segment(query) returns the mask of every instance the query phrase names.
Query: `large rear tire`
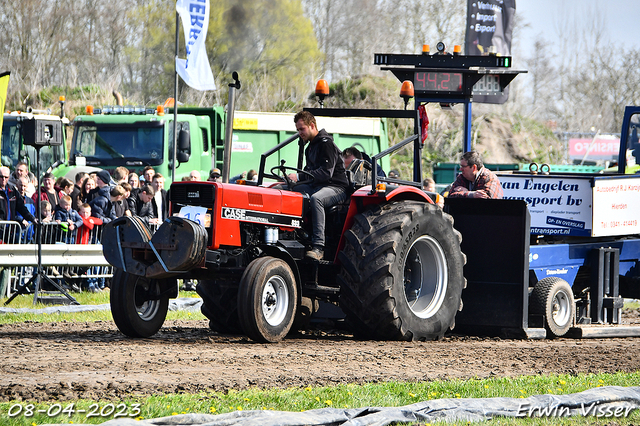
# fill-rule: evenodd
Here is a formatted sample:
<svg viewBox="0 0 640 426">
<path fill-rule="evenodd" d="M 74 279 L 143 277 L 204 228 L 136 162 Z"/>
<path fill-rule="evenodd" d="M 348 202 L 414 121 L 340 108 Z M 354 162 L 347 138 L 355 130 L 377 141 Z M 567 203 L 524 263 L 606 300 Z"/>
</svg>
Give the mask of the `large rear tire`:
<svg viewBox="0 0 640 426">
<path fill-rule="evenodd" d="M 550 337 L 562 337 L 567 333 L 573 324 L 575 316 L 575 305 L 572 288 L 565 280 L 557 277 L 546 277 L 536 283 L 530 299 L 530 309 L 532 314 L 540 314 L 544 316 L 544 321 L 545 327 L 549 333 Z"/>
<path fill-rule="evenodd" d="M 130 337 L 149 337 L 155 334 L 163 325 L 168 310 L 169 294 L 161 295 L 162 291 L 159 281 L 140 276 L 127 273 L 120 269 L 114 268 L 110 294 L 110 305 L 114 321 L 121 332 Z"/>
<path fill-rule="evenodd" d="M 241 327 L 247 336 L 256 341 L 268 343 L 281 341 L 291 329 L 296 313 L 298 296 L 296 283 L 294 275 L 287 263 L 277 258 L 267 256 L 256 259 L 249 264 L 242 277 L 238 294 L 238 312 Z"/>
<path fill-rule="evenodd" d="M 414 201 L 401 201 L 375 207 L 355 216 L 352 228 L 345 233 L 345 248 L 338 255 L 343 267 L 338 277 L 341 288 L 340 305 L 358 337 L 392 340 L 432 340 L 441 338 L 448 329 L 453 328 L 456 314 L 461 306 L 461 294 L 465 284 L 463 273 L 465 258 L 460 248 L 461 234 L 452 227 L 452 218 L 435 205 Z"/>
<path fill-rule="evenodd" d="M 216 279 L 218 280 L 201 280 L 196 288 L 196 292 L 200 295 L 203 300 L 201 311 L 209 320 L 209 327 L 214 331 L 223 334 L 241 334 L 242 330 L 239 323 L 238 312 L 238 283 L 231 280 Z"/>
</svg>

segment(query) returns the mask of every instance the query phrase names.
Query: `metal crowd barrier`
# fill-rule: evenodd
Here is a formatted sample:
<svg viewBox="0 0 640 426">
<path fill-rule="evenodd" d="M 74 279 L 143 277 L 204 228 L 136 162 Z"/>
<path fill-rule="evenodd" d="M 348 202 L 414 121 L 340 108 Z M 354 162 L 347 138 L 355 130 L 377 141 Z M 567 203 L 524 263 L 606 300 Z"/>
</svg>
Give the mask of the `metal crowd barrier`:
<svg viewBox="0 0 640 426">
<path fill-rule="evenodd" d="M 67 226 L 53 222 L 42 224 L 41 233 L 41 248 L 43 272 L 51 279 L 74 290 L 84 288 L 89 280 L 103 282 L 112 278 L 113 268 L 106 261 L 102 253 L 102 246 L 100 242 L 103 226 L 98 224 L 88 232 L 88 236 L 83 238 L 88 244 L 81 244 L 77 229 L 69 230 Z M 22 228 L 20 223 L 12 221 L 0 221 L 0 297 L 10 297 L 22 283 L 26 283 L 31 277 L 37 264 L 37 246 L 35 226 L 31 224 L 26 228 Z M 158 225 L 149 226 L 152 233 L 157 229 Z"/>
</svg>

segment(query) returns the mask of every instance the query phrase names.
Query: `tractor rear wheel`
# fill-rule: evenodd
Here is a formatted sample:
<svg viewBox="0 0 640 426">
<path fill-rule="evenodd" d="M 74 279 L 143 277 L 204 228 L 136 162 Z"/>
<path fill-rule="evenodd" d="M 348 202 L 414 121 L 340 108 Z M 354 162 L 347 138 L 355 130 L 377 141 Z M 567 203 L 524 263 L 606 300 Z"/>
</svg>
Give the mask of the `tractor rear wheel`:
<svg viewBox="0 0 640 426">
<path fill-rule="evenodd" d="M 448 329 L 453 328 L 456 314 L 461 306 L 461 294 L 465 284 L 463 273 L 465 258 L 460 248 L 461 234 L 452 227 L 452 218 L 435 205 L 416 201 L 401 201 L 375 207 L 355 216 L 352 228 L 345 233 L 345 246 L 339 257 L 343 267 L 338 277 L 341 288 L 340 305 L 358 337 L 392 340 L 432 340 L 441 338 Z"/>
<path fill-rule="evenodd" d="M 120 331 L 130 337 L 149 337 L 155 334 L 163 324 L 168 310 L 169 298 L 168 293 L 163 294 L 159 281 L 127 273 L 115 267 L 111 284 L 110 303 L 113 319 Z"/>
<path fill-rule="evenodd" d="M 237 306 L 238 286 L 237 281 L 220 279 L 214 280 L 200 280 L 196 288 L 196 292 L 201 296 L 203 303 L 201 307 L 201 311 L 209 320 L 209 326 L 213 331 L 224 334 L 240 334 L 242 331 L 239 325 Z"/>
<path fill-rule="evenodd" d="M 564 280 L 557 277 L 547 277 L 537 282 L 530 296 L 530 310 L 532 314 L 540 314 L 544 316 L 545 327 L 549 333 L 551 337 L 560 337 L 565 335 L 569 330 L 573 324 L 575 316 L 575 306 L 572 287 Z"/>
<path fill-rule="evenodd" d="M 247 336 L 258 342 L 277 342 L 282 340 L 291 329 L 296 313 L 298 296 L 295 278 L 291 269 L 287 263 L 274 257 L 266 256 L 252 261 L 245 270 L 241 280 L 238 295 L 238 312 L 241 327 Z"/>
</svg>

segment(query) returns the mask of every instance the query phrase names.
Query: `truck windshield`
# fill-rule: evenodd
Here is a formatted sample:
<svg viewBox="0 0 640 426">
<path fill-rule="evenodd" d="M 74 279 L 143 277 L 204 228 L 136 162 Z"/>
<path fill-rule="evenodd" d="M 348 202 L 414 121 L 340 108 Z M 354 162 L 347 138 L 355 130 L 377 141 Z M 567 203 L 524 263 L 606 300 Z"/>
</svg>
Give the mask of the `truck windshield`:
<svg viewBox="0 0 640 426">
<path fill-rule="evenodd" d="M 77 124 L 72 149 L 71 157 L 82 156 L 86 157 L 88 165 L 105 166 L 150 165 L 155 166 L 163 163 L 163 146 L 164 126 L 159 123 L 141 123 L 143 124 L 125 125 L 120 124 L 114 125 L 87 125 Z"/>
<path fill-rule="evenodd" d="M 5 117 L 3 121 L 2 134 L 2 165 L 9 167 L 13 170 L 19 161 L 24 161 L 28 163 L 31 172 L 37 173 L 36 151 L 34 147 L 30 146 L 24 146 L 22 136 L 16 120 Z M 64 146 L 43 146 L 40 150 L 40 158 L 41 172 L 45 171 L 56 162 L 64 162 Z"/>
</svg>

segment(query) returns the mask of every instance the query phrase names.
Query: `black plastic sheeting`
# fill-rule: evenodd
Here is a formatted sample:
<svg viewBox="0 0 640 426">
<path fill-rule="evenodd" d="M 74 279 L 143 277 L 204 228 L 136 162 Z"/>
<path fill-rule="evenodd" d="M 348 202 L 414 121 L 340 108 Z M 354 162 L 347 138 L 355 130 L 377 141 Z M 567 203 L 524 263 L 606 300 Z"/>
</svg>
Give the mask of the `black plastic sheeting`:
<svg viewBox="0 0 640 426">
<path fill-rule="evenodd" d="M 539 395 L 526 398 L 481 398 L 429 400 L 401 407 L 373 407 L 346 409 L 324 408 L 300 412 L 266 411 L 239 411 L 217 415 L 209 414 L 186 414 L 160 418 L 139 420 L 119 418 L 102 423 L 103 426 L 145 426 L 168 425 L 228 426 L 232 425 L 259 426 L 329 425 L 334 426 L 380 426 L 408 422 L 422 422 L 426 423 L 463 421 L 476 422 L 489 420 L 498 417 L 589 417 L 613 421 L 617 418 L 625 418 L 640 408 L 640 387 L 626 387 L 611 386 L 596 388 L 573 394 L 561 395 Z"/>
</svg>

